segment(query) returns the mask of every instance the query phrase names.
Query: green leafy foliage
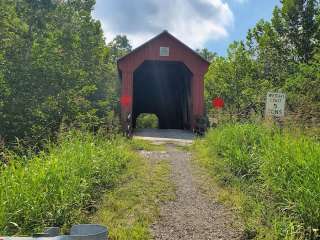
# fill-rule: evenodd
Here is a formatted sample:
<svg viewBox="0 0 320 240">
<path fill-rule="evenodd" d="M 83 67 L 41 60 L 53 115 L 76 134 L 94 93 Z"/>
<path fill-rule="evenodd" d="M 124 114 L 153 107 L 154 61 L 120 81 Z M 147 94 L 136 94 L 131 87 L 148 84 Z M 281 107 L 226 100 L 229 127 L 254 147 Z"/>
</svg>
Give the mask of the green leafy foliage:
<svg viewBox="0 0 320 240">
<path fill-rule="evenodd" d="M 258 74 L 256 64 L 253 60 L 242 42 L 236 42 L 230 46 L 227 58 L 217 58 L 211 65 L 205 79 L 206 97 L 209 106 L 211 100 L 218 96 L 223 98 L 228 109 L 232 113 L 240 116 L 241 114 L 245 115 L 249 114 L 250 110 L 254 110 L 258 112 L 262 108 L 263 98 L 261 97 L 263 92 L 266 93 L 269 83 L 261 79 L 255 79 Z"/>
<path fill-rule="evenodd" d="M 157 115 L 153 114 L 148 114 L 144 113 L 139 115 L 136 121 L 136 127 L 137 129 L 150 128 L 158 128 L 158 119 Z"/>
<path fill-rule="evenodd" d="M 209 62 L 213 62 L 217 57 L 217 53 L 209 51 L 207 48 L 202 48 L 204 49 L 196 49 L 196 52 L 202 57 Z"/>
<path fill-rule="evenodd" d="M 247 118 L 250 112 L 258 113 L 263 116 L 263 108 L 267 91 L 282 91 L 288 95 L 288 110 L 290 114 L 295 116 L 298 121 L 304 124 L 320 124 L 320 115 L 318 86 L 319 82 L 319 56 L 320 40 L 319 36 L 320 26 L 319 17 L 320 13 L 319 0 L 282 0 L 280 6 L 275 8 L 270 22 L 262 20 L 258 22 L 254 28 L 249 30 L 246 43 L 236 42 L 230 45 L 227 57 L 216 58 L 211 65 L 210 69 L 205 78 L 205 87 L 207 103 L 216 97 L 224 97 L 226 104 L 225 109 L 228 113 L 242 117 L 238 120 Z"/>
<path fill-rule="evenodd" d="M 115 62 L 120 58 L 124 56 L 132 51 L 132 47 L 128 39 L 125 35 L 118 35 L 108 44 L 109 50 L 110 48 L 109 56 L 111 61 L 114 62 Z"/>
<path fill-rule="evenodd" d="M 295 109 L 297 113 L 299 118 L 306 122 L 312 122 L 315 124 L 319 123 L 320 115 L 320 73 L 319 69 L 320 65 L 320 51 L 318 51 L 310 61 L 308 64 L 299 64 L 299 70 L 294 74 L 287 80 L 285 88 L 288 93 L 288 96 L 290 104 L 290 108 Z"/>
<path fill-rule="evenodd" d="M 49 147 L 48 152 L 43 152 L 31 158 L 26 162 L 25 158 L 16 156 L 10 157 L 7 166 L 2 166 L 0 178 L 0 199 L 1 203 L 0 210 L 0 235 L 15 234 L 28 234 L 43 230 L 45 226 L 69 226 L 78 222 L 82 222 L 86 219 L 85 215 L 95 209 L 96 202 L 104 191 L 113 187 L 120 175 L 124 170 L 132 156 L 127 145 L 123 143 L 121 139 L 110 141 L 101 136 L 77 132 L 71 132 L 63 134 L 57 144 Z"/>
<path fill-rule="evenodd" d="M 316 235 L 320 225 L 320 208 L 319 204 L 320 198 L 320 189 L 319 185 L 320 173 L 320 164 L 318 160 L 320 153 L 320 146 L 318 142 L 311 138 L 301 135 L 296 137 L 290 133 L 282 133 L 277 129 L 271 129 L 260 125 L 244 124 L 236 124 L 221 127 L 209 132 L 203 142 L 198 142 L 195 147 L 198 153 L 202 153 L 207 162 L 207 166 L 217 178 L 222 186 L 236 189 L 246 196 L 239 206 L 244 216 L 247 227 L 256 231 L 259 239 L 316 239 Z"/>
<path fill-rule="evenodd" d="M 0 14 L 0 93 L 0 135 L 8 144 L 13 143 L 17 137 L 26 145 L 42 145 L 43 139 L 54 138 L 61 126 L 83 127 L 93 130 L 110 124 L 110 116 L 116 116 L 118 101 L 118 82 L 116 65 L 111 59 L 116 57 L 119 45 L 107 47 L 103 35 L 100 22 L 93 19 L 90 13 L 96 1 L 69 0 L 65 1 L 22 1 L 1 1 Z M 131 46 L 127 43 L 126 47 L 131 51 Z M 113 119 L 111 122 L 116 123 Z"/>
</svg>

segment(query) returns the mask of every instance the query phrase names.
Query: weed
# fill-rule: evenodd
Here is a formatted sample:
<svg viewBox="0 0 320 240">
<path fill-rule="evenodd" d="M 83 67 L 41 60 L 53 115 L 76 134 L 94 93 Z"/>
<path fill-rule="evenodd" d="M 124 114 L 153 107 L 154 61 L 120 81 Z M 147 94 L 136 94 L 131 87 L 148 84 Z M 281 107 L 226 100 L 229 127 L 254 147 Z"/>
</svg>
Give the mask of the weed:
<svg viewBox="0 0 320 240">
<path fill-rule="evenodd" d="M 308 229 L 319 230 L 320 208 L 320 144 L 312 138 L 300 135 L 298 137 L 288 133 L 281 133 L 276 129 L 271 129 L 260 125 L 246 124 L 236 124 L 221 127 L 210 131 L 204 141 L 198 140 L 194 145 L 199 161 L 210 169 L 220 187 L 225 189 L 220 196 L 221 200 L 233 203 L 244 217 L 248 232 L 257 231 L 257 239 L 315 239 L 314 233 Z"/>
<path fill-rule="evenodd" d="M 24 158 L 15 157 L 1 170 L 0 181 L 0 235 L 23 234 L 29 234 L 33 232 L 40 231 L 46 226 L 68 226 L 72 224 L 85 221 L 85 216 L 89 212 L 94 210 L 96 201 L 106 189 L 110 189 L 115 183 L 126 167 L 131 157 L 129 153 L 128 149 L 121 139 L 116 139 L 112 141 L 106 140 L 102 137 L 92 135 L 88 133 L 73 132 L 65 134 L 59 141 L 59 145 L 53 145 L 48 147 L 48 152 L 43 152 L 38 155 L 34 156 L 26 162 Z"/>
<path fill-rule="evenodd" d="M 138 157 L 129 163 L 128 170 L 119 184 L 115 189 L 105 194 L 104 200 L 101 204 L 100 209 L 92 220 L 92 222 L 99 223 L 110 227 L 110 239 L 125 240 L 147 240 L 151 238 L 150 231 L 150 226 L 159 214 L 159 206 L 161 202 L 174 199 L 174 188 L 169 178 L 170 174 L 170 167 L 168 162 L 164 161 L 156 162 Z"/>
</svg>

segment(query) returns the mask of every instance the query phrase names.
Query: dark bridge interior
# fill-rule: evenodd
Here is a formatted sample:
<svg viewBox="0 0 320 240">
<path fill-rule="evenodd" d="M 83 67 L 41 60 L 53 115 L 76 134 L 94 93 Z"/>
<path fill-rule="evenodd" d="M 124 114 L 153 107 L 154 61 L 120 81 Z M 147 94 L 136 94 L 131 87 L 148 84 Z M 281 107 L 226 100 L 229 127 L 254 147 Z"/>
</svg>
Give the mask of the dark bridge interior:
<svg viewBox="0 0 320 240">
<path fill-rule="evenodd" d="M 183 63 L 179 62 L 153 61 L 146 61 L 134 72 L 133 85 L 133 127 L 135 127 L 137 117 L 142 113 L 152 113 L 158 116 L 160 129 L 190 129 L 191 94 L 191 82 L 192 74 L 188 68 Z"/>
</svg>

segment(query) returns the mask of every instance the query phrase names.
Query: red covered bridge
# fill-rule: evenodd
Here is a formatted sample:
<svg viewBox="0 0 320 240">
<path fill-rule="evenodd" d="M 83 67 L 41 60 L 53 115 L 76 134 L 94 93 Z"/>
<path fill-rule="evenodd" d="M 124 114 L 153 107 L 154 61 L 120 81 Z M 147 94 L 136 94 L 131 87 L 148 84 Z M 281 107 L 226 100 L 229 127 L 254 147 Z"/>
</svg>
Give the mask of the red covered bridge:
<svg viewBox="0 0 320 240">
<path fill-rule="evenodd" d="M 131 112 L 132 120 L 131 124 L 135 127 L 135 122 L 140 113 L 152 113 L 157 115 L 159 122 L 159 128 L 164 129 L 192 129 L 195 124 L 195 118 L 204 116 L 204 76 L 208 69 L 209 63 L 190 48 L 166 31 L 160 34 L 117 61 L 121 83 L 121 121 L 124 127 L 127 121 L 127 117 Z"/>
</svg>

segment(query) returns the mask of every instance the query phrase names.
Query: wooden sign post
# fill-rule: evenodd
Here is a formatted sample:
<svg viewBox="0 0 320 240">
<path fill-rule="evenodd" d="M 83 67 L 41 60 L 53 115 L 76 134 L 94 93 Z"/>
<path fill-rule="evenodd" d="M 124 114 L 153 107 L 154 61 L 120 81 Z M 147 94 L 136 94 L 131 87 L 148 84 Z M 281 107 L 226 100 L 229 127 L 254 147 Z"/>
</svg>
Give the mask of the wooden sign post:
<svg viewBox="0 0 320 240">
<path fill-rule="evenodd" d="M 282 93 L 275 93 L 269 92 L 267 95 L 266 107 L 265 116 L 268 117 L 274 117 L 283 118 L 285 114 L 285 109 L 286 95 Z"/>
<path fill-rule="evenodd" d="M 265 118 L 267 119 L 272 118 L 279 126 L 282 131 L 283 125 L 283 119 L 285 115 L 285 111 L 286 95 L 283 93 L 268 92 L 267 95 L 266 105 L 265 114 Z"/>
</svg>

